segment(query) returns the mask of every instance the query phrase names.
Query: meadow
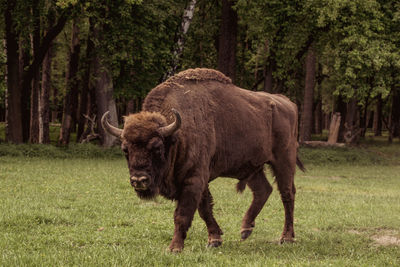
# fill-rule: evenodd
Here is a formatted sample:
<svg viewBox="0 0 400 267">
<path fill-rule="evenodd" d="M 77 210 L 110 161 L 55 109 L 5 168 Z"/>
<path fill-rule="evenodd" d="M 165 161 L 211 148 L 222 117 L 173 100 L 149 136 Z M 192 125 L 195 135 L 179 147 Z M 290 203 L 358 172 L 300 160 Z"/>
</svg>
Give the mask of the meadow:
<svg viewBox="0 0 400 267">
<path fill-rule="evenodd" d="M 126 162 L 118 148 L 105 150 L 94 145 L 71 145 L 69 149 L 40 145 L 19 145 L 0 144 L 0 266 L 7 266 L 338 266 L 400 266 L 400 145 L 397 139 L 394 144 L 389 146 L 384 143 L 365 144 L 357 148 L 329 148 L 317 149 L 301 148 L 300 154 L 308 171 L 304 173 L 298 170 L 295 180 L 297 188 L 295 215 L 296 243 L 278 245 L 283 225 L 283 208 L 275 183 L 273 193 L 257 219 L 254 232 L 248 240 L 241 242 L 239 231 L 242 218 L 251 201 L 251 193 L 247 188 L 242 195 L 235 192 L 236 180 L 221 178 L 209 184 L 215 203 L 214 210 L 215 216 L 224 232 L 222 246 L 218 248 L 206 248 L 207 234 L 205 223 L 196 214 L 182 253 L 172 254 L 166 250 L 173 233 L 173 220 L 174 202 L 159 198 L 153 201 L 139 200 L 130 186 Z M 271 172 L 266 168 L 269 181 L 274 182 Z"/>
</svg>

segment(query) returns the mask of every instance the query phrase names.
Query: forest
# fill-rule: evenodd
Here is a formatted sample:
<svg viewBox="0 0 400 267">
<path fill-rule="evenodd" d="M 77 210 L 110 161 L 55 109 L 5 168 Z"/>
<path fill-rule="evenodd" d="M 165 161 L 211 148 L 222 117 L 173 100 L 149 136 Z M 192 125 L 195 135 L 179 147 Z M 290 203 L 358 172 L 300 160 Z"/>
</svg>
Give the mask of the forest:
<svg viewBox="0 0 400 267">
<path fill-rule="evenodd" d="M 233 80 L 237 86 L 250 90 L 284 94 L 297 104 L 299 109 L 299 142 L 311 141 L 312 134 L 320 134 L 328 128 L 333 117 L 340 116 L 339 142 L 355 143 L 368 132 L 376 136 L 384 134 L 389 143 L 400 136 L 400 2 L 393 0 L 331 0 L 327 1 L 305 0 L 248 0 L 175 0 L 0 0 L 0 8 L 4 18 L 0 23 L 0 32 L 4 40 L 0 44 L 0 122 L 4 122 L 6 134 L 3 141 L 14 143 L 50 143 L 49 127 L 56 125 L 59 129 L 57 144 L 64 146 L 72 142 L 86 142 L 97 138 L 103 146 L 111 146 L 114 140 L 105 133 L 99 123 L 102 114 L 109 109 L 113 125 L 122 124 L 124 115 L 139 111 L 143 99 L 152 88 L 173 74 L 185 69 L 198 67 L 218 69 Z"/>
</svg>

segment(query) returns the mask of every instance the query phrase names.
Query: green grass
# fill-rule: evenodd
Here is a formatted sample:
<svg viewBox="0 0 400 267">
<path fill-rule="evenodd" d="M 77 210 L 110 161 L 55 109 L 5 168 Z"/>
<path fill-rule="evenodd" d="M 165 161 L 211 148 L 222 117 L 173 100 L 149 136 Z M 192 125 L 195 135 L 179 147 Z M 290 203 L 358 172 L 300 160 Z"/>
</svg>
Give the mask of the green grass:
<svg viewBox="0 0 400 267">
<path fill-rule="evenodd" d="M 28 146 L 0 145 L 0 266 L 228 266 L 400 266 L 400 247 L 394 244 L 380 244 L 375 240 L 400 240 L 400 147 L 396 142 L 393 146 L 371 145 L 360 148 L 320 149 L 301 149 L 301 156 L 308 171 L 296 175 L 297 190 L 295 216 L 296 243 L 281 245 L 277 244 L 283 225 L 283 209 L 275 183 L 273 193 L 256 221 L 256 227 L 251 237 L 245 242 L 240 242 L 239 231 L 242 217 L 251 202 L 251 194 L 247 188 L 242 195 L 235 192 L 235 180 L 220 178 L 210 185 L 215 201 L 215 216 L 224 232 L 222 247 L 215 249 L 206 249 L 207 233 L 204 222 L 196 215 L 186 241 L 184 252 L 180 254 L 172 254 L 166 251 L 173 233 L 173 211 L 176 204 L 162 198 L 150 202 L 139 200 L 129 185 L 127 164 L 117 149 L 106 150 L 88 145 L 73 145 L 70 150 L 48 146 Z M 267 169 L 269 181 L 274 180 Z"/>
</svg>

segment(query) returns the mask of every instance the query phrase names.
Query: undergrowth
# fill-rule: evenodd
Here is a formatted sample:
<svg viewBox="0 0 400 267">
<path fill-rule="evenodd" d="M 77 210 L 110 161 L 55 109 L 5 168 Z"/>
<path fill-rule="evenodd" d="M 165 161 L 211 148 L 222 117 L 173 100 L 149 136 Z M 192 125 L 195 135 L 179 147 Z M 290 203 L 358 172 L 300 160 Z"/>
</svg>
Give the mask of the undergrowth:
<svg viewBox="0 0 400 267">
<path fill-rule="evenodd" d="M 91 144 L 72 144 L 67 147 L 61 147 L 52 145 L 34 144 L 22 144 L 18 145 L 1 143 L 0 146 L 0 156 L 21 157 L 30 157 L 53 158 L 61 159 L 70 158 L 122 158 L 122 153 L 119 147 L 108 148 L 104 148 L 97 145 Z"/>
</svg>

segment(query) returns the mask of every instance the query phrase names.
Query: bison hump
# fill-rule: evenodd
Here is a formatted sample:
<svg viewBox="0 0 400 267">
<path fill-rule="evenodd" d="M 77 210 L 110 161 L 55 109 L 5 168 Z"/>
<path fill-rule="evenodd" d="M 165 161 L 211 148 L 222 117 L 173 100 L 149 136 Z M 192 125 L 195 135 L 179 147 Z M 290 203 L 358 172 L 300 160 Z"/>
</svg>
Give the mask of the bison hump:
<svg viewBox="0 0 400 267">
<path fill-rule="evenodd" d="M 227 84 L 231 84 L 232 82 L 230 78 L 226 76 L 222 73 L 216 70 L 204 68 L 196 68 L 194 69 L 188 69 L 184 71 L 180 72 L 167 80 L 167 82 L 180 83 L 178 84 L 184 83 L 188 81 L 215 81 Z"/>
</svg>

